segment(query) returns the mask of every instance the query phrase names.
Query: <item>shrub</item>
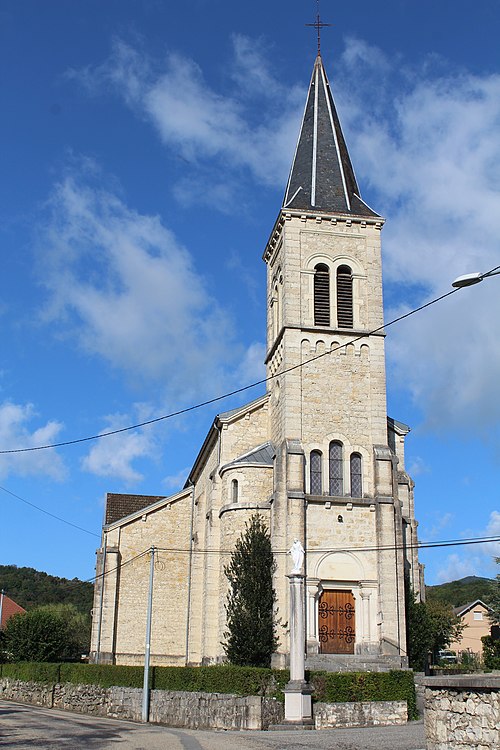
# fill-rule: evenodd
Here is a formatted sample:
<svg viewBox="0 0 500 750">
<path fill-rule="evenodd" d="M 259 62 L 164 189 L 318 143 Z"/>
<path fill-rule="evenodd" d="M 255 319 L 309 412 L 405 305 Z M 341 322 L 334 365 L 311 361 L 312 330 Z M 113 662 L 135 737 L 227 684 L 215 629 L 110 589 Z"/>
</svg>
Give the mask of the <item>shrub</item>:
<svg viewBox="0 0 500 750">
<path fill-rule="evenodd" d="M 5 629 L 5 647 L 8 653 L 12 655 L 13 661 L 24 661 L 47 662 L 56 661 L 64 656 L 68 647 L 68 634 L 65 621 L 58 615 L 40 608 L 21 614 L 16 614 L 9 620 Z"/>
<path fill-rule="evenodd" d="M 311 672 L 309 678 L 314 690 L 314 700 L 331 703 L 340 702 L 385 701 L 397 701 L 406 700 L 408 707 L 408 715 L 410 719 L 418 718 L 413 673 L 408 671 L 393 670 L 387 673 L 379 672 L 339 673 Z"/>
<path fill-rule="evenodd" d="M 481 638 L 483 645 L 483 658 L 484 664 L 487 669 L 500 669 L 500 639 L 494 639 L 490 636 L 485 636 Z"/>
</svg>

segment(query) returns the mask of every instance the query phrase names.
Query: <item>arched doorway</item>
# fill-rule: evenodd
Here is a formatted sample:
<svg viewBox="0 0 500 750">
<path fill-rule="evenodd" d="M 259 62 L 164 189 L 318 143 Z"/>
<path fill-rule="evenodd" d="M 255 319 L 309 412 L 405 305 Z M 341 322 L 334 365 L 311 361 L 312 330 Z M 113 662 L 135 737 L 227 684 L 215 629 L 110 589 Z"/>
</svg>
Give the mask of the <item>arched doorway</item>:
<svg viewBox="0 0 500 750">
<path fill-rule="evenodd" d="M 327 654 L 354 654 L 354 649 L 356 637 L 355 620 L 355 601 L 352 591 L 344 590 L 324 590 L 321 594 L 318 607 L 318 624 L 320 653 Z"/>
</svg>

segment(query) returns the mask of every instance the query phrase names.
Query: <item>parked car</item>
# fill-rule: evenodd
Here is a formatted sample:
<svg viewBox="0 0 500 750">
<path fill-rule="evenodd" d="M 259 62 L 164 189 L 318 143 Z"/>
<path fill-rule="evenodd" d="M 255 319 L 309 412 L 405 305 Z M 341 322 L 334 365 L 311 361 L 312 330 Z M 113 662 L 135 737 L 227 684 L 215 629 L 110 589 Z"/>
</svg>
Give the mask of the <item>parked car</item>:
<svg viewBox="0 0 500 750">
<path fill-rule="evenodd" d="M 446 664 L 454 664 L 458 662 L 456 651 L 445 649 L 438 651 L 438 662 Z"/>
</svg>

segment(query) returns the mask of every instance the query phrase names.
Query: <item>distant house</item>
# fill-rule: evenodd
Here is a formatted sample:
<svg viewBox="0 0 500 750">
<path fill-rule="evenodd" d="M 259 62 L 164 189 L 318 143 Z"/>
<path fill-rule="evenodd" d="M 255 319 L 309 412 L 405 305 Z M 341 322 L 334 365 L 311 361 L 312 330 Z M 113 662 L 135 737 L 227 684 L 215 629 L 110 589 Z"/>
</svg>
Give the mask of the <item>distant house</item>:
<svg viewBox="0 0 500 750">
<path fill-rule="evenodd" d="M 476 600 L 458 607 L 454 608 L 454 612 L 461 620 L 464 627 L 460 640 L 451 643 L 449 648 L 458 652 L 467 651 L 474 653 L 481 656 L 483 647 L 481 639 L 484 636 L 490 635 L 491 625 L 488 615 L 493 610 L 480 599 Z"/>
<path fill-rule="evenodd" d="M 27 611 L 2 592 L 0 594 L 0 630 L 3 630 L 9 619 L 14 615 L 20 613 L 24 613 Z"/>
</svg>

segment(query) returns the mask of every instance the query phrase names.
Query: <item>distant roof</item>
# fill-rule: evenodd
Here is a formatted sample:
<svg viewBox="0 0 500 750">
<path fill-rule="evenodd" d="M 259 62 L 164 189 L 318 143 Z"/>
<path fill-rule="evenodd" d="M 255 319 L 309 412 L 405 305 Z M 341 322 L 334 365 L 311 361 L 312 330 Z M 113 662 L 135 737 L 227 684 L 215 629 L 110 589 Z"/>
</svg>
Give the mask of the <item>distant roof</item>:
<svg viewBox="0 0 500 750">
<path fill-rule="evenodd" d="M 217 418 L 223 421 L 229 420 L 234 416 L 241 412 L 245 413 L 253 409 L 263 403 L 269 398 L 269 394 L 266 393 L 249 402 L 235 408 L 219 414 Z"/>
<path fill-rule="evenodd" d="M 491 612 L 492 608 L 481 600 L 477 598 L 476 600 L 460 606 L 453 608 L 453 612 L 458 616 L 460 616 L 464 614 L 471 609 L 476 606 L 481 605 L 486 609 Z"/>
<path fill-rule="evenodd" d="M 359 190 L 322 60 L 318 54 L 314 66 L 303 119 L 295 154 L 283 202 L 283 209 L 325 212 L 367 217 L 379 216 L 361 199 Z"/>
<path fill-rule="evenodd" d="M 107 493 L 105 517 L 105 524 L 106 526 L 115 522 L 156 502 L 165 498 L 165 496 L 134 495 L 128 494 Z"/>
<path fill-rule="evenodd" d="M 272 443 L 267 441 L 266 443 L 255 448 L 232 461 L 224 466 L 221 470 L 237 465 L 248 464 L 258 464 L 268 466 L 273 466 L 276 452 Z"/>
<path fill-rule="evenodd" d="M 26 612 L 26 610 L 11 599 L 11 598 L 4 594 L 3 597 L 1 617 L 0 629 L 3 629 L 7 622 L 13 615 L 17 614 L 21 614 Z"/>
<path fill-rule="evenodd" d="M 393 429 L 395 428 L 400 431 L 406 433 L 410 432 L 411 428 L 406 424 L 396 420 L 388 416 L 387 418 L 387 422 L 389 426 Z"/>
</svg>

